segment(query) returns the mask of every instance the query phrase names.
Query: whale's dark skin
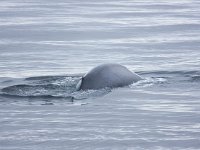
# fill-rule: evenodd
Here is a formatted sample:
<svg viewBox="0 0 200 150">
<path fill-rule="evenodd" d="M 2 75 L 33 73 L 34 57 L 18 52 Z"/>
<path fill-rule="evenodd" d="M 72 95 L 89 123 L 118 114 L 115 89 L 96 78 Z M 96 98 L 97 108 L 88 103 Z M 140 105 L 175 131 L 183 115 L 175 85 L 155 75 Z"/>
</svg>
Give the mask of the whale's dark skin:
<svg viewBox="0 0 200 150">
<path fill-rule="evenodd" d="M 142 79 L 140 76 L 130 71 L 125 67 L 121 65 L 117 64 L 104 64 L 94 68 L 82 77 L 82 78 L 77 85 L 77 90 L 82 90 L 95 89 L 93 90 L 101 89 L 107 87 L 113 88 L 126 86 L 138 81 Z"/>
</svg>

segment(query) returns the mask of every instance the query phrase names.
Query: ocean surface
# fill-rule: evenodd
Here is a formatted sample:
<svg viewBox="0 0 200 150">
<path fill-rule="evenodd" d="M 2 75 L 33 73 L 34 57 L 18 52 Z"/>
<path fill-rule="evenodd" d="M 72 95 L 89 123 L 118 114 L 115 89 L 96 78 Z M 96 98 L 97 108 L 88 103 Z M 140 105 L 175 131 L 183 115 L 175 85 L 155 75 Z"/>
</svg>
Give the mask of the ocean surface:
<svg viewBox="0 0 200 150">
<path fill-rule="evenodd" d="M 0 0 L 0 150 L 200 150 L 200 0 L 104 0 Z M 94 67 L 104 63 L 118 63 L 125 66 L 130 70 L 140 75 L 144 79 L 127 87 L 112 89 L 107 88 L 99 90 L 76 91 L 76 85 L 82 76 Z"/>
</svg>

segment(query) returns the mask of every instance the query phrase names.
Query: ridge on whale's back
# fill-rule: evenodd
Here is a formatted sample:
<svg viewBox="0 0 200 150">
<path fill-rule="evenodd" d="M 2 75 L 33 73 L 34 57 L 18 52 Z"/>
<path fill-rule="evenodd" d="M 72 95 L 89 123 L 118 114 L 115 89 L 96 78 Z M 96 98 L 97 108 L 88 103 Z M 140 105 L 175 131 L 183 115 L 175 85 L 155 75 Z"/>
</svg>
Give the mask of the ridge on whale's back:
<svg viewBox="0 0 200 150">
<path fill-rule="evenodd" d="M 77 86 L 77 88 L 78 90 L 83 89 L 81 90 L 94 89 L 99 89 L 107 87 L 113 88 L 116 87 L 120 87 L 132 84 L 134 82 L 141 80 L 142 78 L 138 75 L 132 72 L 125 67 L 121 65 L 112 63 L 108 63 L 110 64 L 103 64 L 98 66 L 94 68 L 86 74 L 85 75 L 79 82 Z"/>
</svg>

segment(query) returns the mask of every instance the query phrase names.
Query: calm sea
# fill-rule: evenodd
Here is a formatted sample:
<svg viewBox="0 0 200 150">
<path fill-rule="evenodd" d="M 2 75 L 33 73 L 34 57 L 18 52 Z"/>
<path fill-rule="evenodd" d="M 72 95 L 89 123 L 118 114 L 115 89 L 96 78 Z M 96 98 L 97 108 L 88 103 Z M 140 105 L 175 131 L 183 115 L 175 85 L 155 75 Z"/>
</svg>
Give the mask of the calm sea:
<svg viewBox="0 0 200 150">
<path fill-rule="evenodd" d="M 200 150 L 200 25 L 200 0 L 163 0 L 159 1 L 153 0 L 58 0 L 0 0 L 0 150 L 69 150 L 73 149 L 82 150 L 160 150 Z M 118 63 L 139 74 L 144 79 L 125 88 L 80 91 L 76 91 L 75 87 L 81 76 L 94 67 L 103 63 Z"/>
</svg>

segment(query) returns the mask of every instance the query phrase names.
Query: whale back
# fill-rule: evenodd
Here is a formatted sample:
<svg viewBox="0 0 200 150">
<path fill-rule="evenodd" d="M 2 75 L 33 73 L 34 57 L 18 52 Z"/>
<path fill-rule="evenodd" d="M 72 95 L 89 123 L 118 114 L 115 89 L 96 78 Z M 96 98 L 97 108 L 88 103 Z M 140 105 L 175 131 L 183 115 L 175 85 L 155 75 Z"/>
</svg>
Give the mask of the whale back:
<svg viewBox="0 0 200 150">
<path fill-rule="evenodd" d="M 82 77 L 82 78 L 77 85 L 77 89 L 80 90 L 80 89 L 84 90 L 91 89 L 99 89 L 107 87 L 113 88 L 116 87 L 120 87 L 128 85 L 139 80 L 141 80 L 141 77 L 134 73 L 130 71 L 125 67 L 121 65 L 117 64 L 104 64 L 94 68 Z"/>
</svg>

